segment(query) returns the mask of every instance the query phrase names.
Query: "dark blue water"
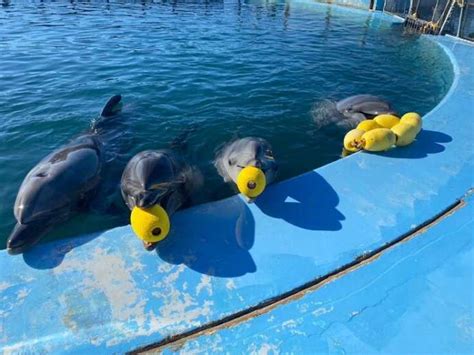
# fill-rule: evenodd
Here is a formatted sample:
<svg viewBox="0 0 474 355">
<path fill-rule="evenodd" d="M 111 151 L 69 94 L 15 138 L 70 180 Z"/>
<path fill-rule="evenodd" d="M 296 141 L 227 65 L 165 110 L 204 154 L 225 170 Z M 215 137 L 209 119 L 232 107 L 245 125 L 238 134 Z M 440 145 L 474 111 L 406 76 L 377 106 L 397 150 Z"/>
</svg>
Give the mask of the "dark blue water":
<svg viewBox="0 0 474 355">
<path fill-rule="evenodd" d="M 288 178 L 338 159 L 341 145 L 315 129 L 310 115 L 314 103 L 327 98 L 338 99 L 361 92 L 385 96 L 400 112 L 415 110 L 424 114 L 435 106 L 446 93 L 452 81 L 452 72 L 447 58 L 438 46 L 424 38 L 405 36 L 384 17 L 370 13 L 306 2 L 230 1 L 123 2 L 119 3 L 97 2 L 12 2 L 0 8 L 0 236 L 2 246 L 14 223 L 12 208 L 18 188 L 27 172 L 44 156 L 88 128 L 109 96 L 116 93 L 123 94 L 125 104 L 123 112 L 109 136 L 107 178 L 96 207 L 101 212 L 84 214 L 54 232 L 50 238 L 69 236 L 127 223 L 127 215 L 120 212 L 120 196 L 112 194 L 125 162 L 140 150 L 167 147 L 178 137 L 179 147 L 186 158 L 202 170 L 205 185 L 194 203 L 218 199 L 234 193 L 219 178 L 212 164 L 216 149 L 228 140 L 240 136 L 255 135 L 268 139 L 281 166 L 279 179 Z"/>
</svg>

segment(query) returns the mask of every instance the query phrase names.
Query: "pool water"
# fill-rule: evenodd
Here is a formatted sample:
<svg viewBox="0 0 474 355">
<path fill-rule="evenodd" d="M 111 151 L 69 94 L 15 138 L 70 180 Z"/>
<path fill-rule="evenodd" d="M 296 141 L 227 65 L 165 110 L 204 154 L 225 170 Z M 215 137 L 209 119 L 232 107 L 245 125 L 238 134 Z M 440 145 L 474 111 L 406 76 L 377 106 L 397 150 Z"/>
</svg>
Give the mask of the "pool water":
<svg viewBox="0 0 474 355">
<path fill-rule="evenodd" d="M 338 159 L 341 151 L 340 135 L 331 135 L 315 129 L 311 114 L 314 104 L 328 98 L 335 100 L 359 93 L 375 94 L 388 99 L 399 112 L 414 110 L 425 114 L 440 101 L 452 83 L 452 71 L 448 58 L 440 48 L 426 38 L 407 36 L 384 15 L 303 1 L 225 1 L 104 2 L 12 3 L 0 7 L 0 177 L 0 242 L 1 248 L 15 222 L 12 210 L 17 191 L 25 175 L 41 158 L 87 129 L 110 95 L 121 92 L 124 102 L 123 111 L 108 135 L 106 179 L 91 212 L 82 214 L 54 231 L 48 238 L 68 237 L 128 223 L 127 213 L 118 193 L 117 185 L 124 165 L 136 153 L 145 149 L 167 148 L 173 143 L 184 157 L 203 172 L 203 187 L 192 203 L 201 203 L 222 198 L 235 193 L 217 174 L 213 162 L 216 150 L 229 140 L 250 135 L 266 138 L 273 146 L 275 156 L 280 165 L 279 179 L 287 179 Z"/>
</svg>

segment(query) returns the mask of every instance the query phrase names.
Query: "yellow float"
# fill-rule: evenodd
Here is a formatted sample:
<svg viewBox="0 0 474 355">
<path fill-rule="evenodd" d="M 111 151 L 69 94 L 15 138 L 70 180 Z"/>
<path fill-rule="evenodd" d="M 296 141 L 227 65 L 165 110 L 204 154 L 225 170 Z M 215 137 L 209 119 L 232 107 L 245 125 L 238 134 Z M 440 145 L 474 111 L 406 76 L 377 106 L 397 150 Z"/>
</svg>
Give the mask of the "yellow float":
<svg viewBox="0 0 474 355">
<path fill-rule="evenodd" d="M 378 128 L 364 133 L 361 139 L 360 146 L 365 150 L 375 152 L 388 150 L 395 144 L 396 140 L 396 135 L 390 129 L 386 128 Z"/>
<path fill-rule="evenodd" d="M 405 114 L 401 117 L 400 122 L 401 122 L 414 126 L 416 129 L 416 134 L 417 134 L 421 131 L 422 127 L 422 121 L 421 116 L 417 113 L 414 112 L 410 112 Z"/>
<path fill-rule="evenodd" d="M 417 135 L 418 131 L 416 126 L 412 125 L 402 122 L 401 122 L 391 128 L 392 132 L 396 135 L 397 139 L 395 144 L 398 146 L 405 146 L 411 144 L 415 139 Z"/>
<path fill-rule="evenodd" d="M 365 131 L 357 128 L 353 129 L 346 134 L 343 141 L 344 147 L 347 151 L 352 152 L 356 152 L 360 150 L 360 141 Z"/>
<path fill-rule="evenodd" d="M 373 129 L 379 128 L 383 128 L 377 122 L 371 119 L 367 119 L 362 121 L 357 125 L 356 129 L 364 131 L 369 131 Z"/>
<path fill-rule="evenodd" d="M 350 131 L 345 135 L 343 143 L 343 149 L 342 156 L 344 157 L 362 149 L 373 152 L 385 151 L 395 146 L 406 146 L 412 143 L 422 128 L 422 120 L 420 115 L 414 112 L 410 112 L 405 114 L 400 118 L 394 115 L 388 114 L 382 114 L 377 116 L 372 120 L 369 119 L 361 121 L 356 128 Z"/>
<path fill-rule="evenodd" d="M 343 158 L 344 158 L 354 153 L 354 152 L 349 151 L 343 147 L 342 150 L 341 155 L 339 155 Z"/>
<path fill-rule="evenodd" d="M 374 120 L 381 127 L 390 129 L 391 128 L 400 122 L 400 119 L 396 116 L 389 114 L 383 114 L 375 117 Z"/>
<path fill-rule="evenodd" d="M 133 207 L 131 214 L 131 226 L 133 231 L 137 236 L 139 238 L 148 243 L 155 243 L 161 241 L 167 237 L 170 229 L 170 221 L 167 212 L 159 205 L 155 205 L 149 208 L 145 208 Z"/>
<path fill-rule="evenodd" d="M 266 186 L 266 178 L 264 172 L 260 169 L 252 166 L 248 166 L 243 168 L 237 177 L 237 186 L 240 192 L 244 195 L 249 198 L 255 198 L 261 194 L 264 190 Z"/>
</svg>

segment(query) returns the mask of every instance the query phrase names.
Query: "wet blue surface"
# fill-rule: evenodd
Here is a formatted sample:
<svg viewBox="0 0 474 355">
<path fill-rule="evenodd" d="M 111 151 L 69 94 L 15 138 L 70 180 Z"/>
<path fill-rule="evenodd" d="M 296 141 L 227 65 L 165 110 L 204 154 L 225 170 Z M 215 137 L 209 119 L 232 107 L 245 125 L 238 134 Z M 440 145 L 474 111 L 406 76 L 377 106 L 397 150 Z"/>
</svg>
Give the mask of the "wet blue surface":
<svg viewBox="0 0 474 355">
<path fill-rule="evenodd" d="M 164 353 L 176 352 L 185 353 L 193 352 L 266 353 L 292 353 L 299 354 L 322 353 L 364 354 L 371 353 L 474 353 L 474 347 L 474 201 L 472 195 L 467 199 L 467 205 L 418 236 L 387 251 L 374 261 L 342 276 L 292 302 L 228 328 L 190 340 L 177 350 L 168 348 Z"/>
<path fill-rule="evenodd" d="M 0 248 L 14 225 L 12 209 L 17 190 L 26 174 L 41 158 L 88 128 L 109 96 L 121 92 L 126 105 L 108 134 L 106 147 L 108 160 L 101 190 L 93 206 L 93 212 L 84 214 L 52 232 L 50 238 L 63 238 L 106 229 L 128 223 L 128 216 L 116 186 L 125 163 L 140 150 L 169 147 L 174 140 L 185 139 L 178 145 L 185 158 L 201 169 L 205 179 L 200 193 L 193 197 L 193 204 L 224 198 L 236 193 L 223 183 L 212 164 L 217 147 L 238 136 L 257 135 L 267 139 L 273 146 L 275 155 L 280 164 L 280 181 L 298 175 L 338 159 L 341 151 L 341 138 L 344 133 L 316 131 L 311 114 L 313 105 L 323 99 L 341 99 L 349 95 L 368 93 L 385 97 L 401 112 L 416 110 L 423 114 L 432 109 L 446 93 L 452 81 L 452 72 L 443 51 L 425 38 L 403 35 L 387 16 L 304 1 L 230 1 L 120 2 L 11 2 L 10 6 L 0 7 L 0 156 Z"/>
<path fill-rule="evenodd" d="M 437 108 L 424 117 L 424 128 L 415 144 L 382 154 L 356 154 L 304 175 L 270 186 L 258 202 L 248 205 L 238 196 L 184 210 L 175 215 L 172 231 L 155 253 L 146 252 L 127 226 L 92 235 L 42 245 L 21 256 L 12 257 L 5 252 L 0 252 L 0 282 L 2 341 L 3 350 L 81 352 L 123 352 L 155 342 L 244 310 L 325 275 L 394 240 L 425 222 L 465 195 L 473 185 L 474 154 L 471 137 L 474 127 L 469 110 L 472 106 L 474 77 L 471 62 L 473 47 L 449 38 L 436 38 L 451 56 L 456 74 L 456 79 L 448 95 Z M 380 326 L 381 331 L 398 329 Z"/>
</svg>

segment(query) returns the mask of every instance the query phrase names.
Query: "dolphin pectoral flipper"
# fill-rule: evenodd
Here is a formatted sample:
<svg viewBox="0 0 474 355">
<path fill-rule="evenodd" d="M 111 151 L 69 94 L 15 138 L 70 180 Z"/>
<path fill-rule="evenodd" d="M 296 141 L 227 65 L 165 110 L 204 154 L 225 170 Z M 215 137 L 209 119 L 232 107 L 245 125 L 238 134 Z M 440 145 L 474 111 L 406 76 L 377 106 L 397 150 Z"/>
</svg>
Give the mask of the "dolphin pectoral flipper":
<svg viewBox="0 0 474 355">
<path fill-rule="evenodd" d="M 121 110 L 121 99 L 122 99 L 121 95 L 113 95 L 107 102 L 103 108 L 101 112 L 101 117 L 110 117 L 114 115 Z"/>
</svg>

